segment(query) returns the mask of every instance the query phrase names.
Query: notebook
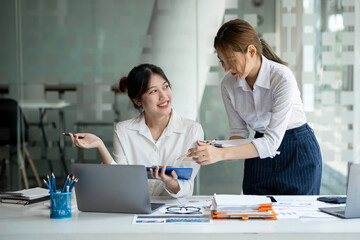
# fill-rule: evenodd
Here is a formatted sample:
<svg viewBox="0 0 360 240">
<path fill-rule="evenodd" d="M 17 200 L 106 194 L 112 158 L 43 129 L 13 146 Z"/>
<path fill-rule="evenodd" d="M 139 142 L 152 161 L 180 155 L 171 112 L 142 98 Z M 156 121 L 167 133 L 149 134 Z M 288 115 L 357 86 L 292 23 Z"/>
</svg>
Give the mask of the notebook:
<svg viewBox="0 0 360 240">
<path fill-rule="evenodd" d="M 78 182 L 75 188 L 78 210 L 86 212 L 98 212 L 121 213 L 150 213 L 165 204 L 159 203 L 151 204 L 148 188 L 147 175 L 145 166 L 139 165 L 116 165 L 94 164 L 72 164 L 71 166 L 73 175 L 74 175 L 78 178 Z"/>
<path fill-rule="evenodd" d="M 360 187 L 360 164 L 352 164 L 350 168 L 348 184 L 347 193 L 346 205 L 343 207 L 329 207 L 319 208 L 320 211 L 340 217 L 345 218 L 360 218 L 360 191 L 358 190 Z"/>
<path fill-rule="evenodd" d="M 21 191 L 8 192 L 0 193 L 0 199 L 2 203 L 8 203 L 25 205 L 39 202 L 47 200 L 51 199 L 50 198 L 49 190 L 44 188 L 36 187 L 35 188 L 20 190 Z"/>
</svg>

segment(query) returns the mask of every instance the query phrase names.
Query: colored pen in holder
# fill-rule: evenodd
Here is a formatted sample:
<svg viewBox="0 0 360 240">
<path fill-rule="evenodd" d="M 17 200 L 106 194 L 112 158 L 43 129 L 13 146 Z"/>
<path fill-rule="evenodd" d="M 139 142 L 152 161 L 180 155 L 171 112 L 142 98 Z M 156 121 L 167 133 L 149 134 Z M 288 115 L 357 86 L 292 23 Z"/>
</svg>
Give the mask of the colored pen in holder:
<svg viewBox="0 0 360 240">
<path fill-rule="evenodd" d="M 55 193 L 54 192 L 50 192 L 50 218 L 55 219 L 63 219 L 70 218 L 72 217 L 71 210 L 71 196 L 72 192 L 61 192 L 59 191 Z"/>
<path fill-rule="evenodd" d="M 66 180 L 63 187 L 61 191 L 56 189 L 56 179 L 54 173 L 53 174 L 52 172 L 51 177 L 47 176 L 47 182 L 44 178 L 43 180 L 45 185 L 49 188 L 50 192 L 50 218 L 57 219 L 61 219 L 70 218 L 72 217 L 71 212 L 71 196 L 73 187 L 75 186 L 78 180 L 78 179 L 73 176 L 67 176 Z"/>
</svg>

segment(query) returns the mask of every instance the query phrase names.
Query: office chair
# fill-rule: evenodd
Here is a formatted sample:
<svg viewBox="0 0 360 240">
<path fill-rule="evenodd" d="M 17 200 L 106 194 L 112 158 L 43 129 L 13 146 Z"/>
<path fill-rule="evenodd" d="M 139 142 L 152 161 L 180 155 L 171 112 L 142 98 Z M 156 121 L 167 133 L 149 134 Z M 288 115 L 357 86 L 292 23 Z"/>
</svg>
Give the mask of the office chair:
<svg viewBox="0 0 360 240">
<path fill-rule="evenodd" d="M 25 142 L 28 136 L 27 131 L 27 124 L 26 120 L 23 115 L 16 100 L 10 99 L 0 98 L 0 145 L 4 146 L 8 146 L 10 149 L 10 156 L 18 156 L 18 163 L 21 174 L 24 184 L 24 188 L 29 188 L 28 179 L 24 163 L 24 153 L 33 173 L 38 186 L 41 186 L 41 182 L 39 176 L 32 159 L 26 146 Z M 18 139 L 19 141 L 20 144 L 18 144 Z"/>
</svg>

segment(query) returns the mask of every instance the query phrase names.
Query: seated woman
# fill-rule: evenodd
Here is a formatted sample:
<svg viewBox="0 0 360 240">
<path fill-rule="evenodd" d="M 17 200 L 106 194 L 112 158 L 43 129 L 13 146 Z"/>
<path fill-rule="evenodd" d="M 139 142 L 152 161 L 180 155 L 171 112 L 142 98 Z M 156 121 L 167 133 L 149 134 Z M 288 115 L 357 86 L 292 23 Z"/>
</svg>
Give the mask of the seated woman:
<svg viewBox="0 0 360 240">
<path fill-rule="evenodd" d="M 196 140 L 205 138 L 200 124 L 191 120 L 185 119 L 178 115 L 171 107 L 172 99 L 172 92 L 170 87 L 170 83 L 161 68 L 150 64 L 142 64 L 132 69 L 128 76 L 121 79 L 119 85 L 120 91 L 126 92 L 136 108 L 141 112 L 139 116 L 132 119 L 117 123 L 114 130 L 113 150 L 114 160 L 101 139 L 93 134 L 85 133 L 70 134 L 71 140 L 76 146 L 87 149 L 92 148 L 97 148 L 104 164 L 124 164 L 153 166 L 157 166 L 154 171 L 150 169 L 150 173 L 153 179 L 148 181 L 150 195 L 154 196 L 169 195 L 175 198 L 187 196 L 191 196 L 193 192 L 194 179 L 200 167 L 197 163 L 188 158 L 177 160 L 178 157 L 187 152 L 188 149 L 196 145 Z M 192 177 L 188 180 L 178 179 L 176 172 L 172 171 L 170 176 L 165 174 L 166 166 L 193 168 Z M 160 172 L 158 166 L 163 166 Z"/>
</svg>

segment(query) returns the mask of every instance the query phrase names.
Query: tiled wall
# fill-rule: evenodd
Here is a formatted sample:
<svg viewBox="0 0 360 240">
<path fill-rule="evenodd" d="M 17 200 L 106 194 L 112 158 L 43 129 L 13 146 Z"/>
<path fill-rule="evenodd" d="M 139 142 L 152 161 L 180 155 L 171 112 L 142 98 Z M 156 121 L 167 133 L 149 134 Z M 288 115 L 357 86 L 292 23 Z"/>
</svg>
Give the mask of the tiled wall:
<svg viewBox="0 0 360 240">
<path fill-rule="evenodd" d="M 140 63 L 140 57 L 143 50 L 143 46 L 147 44 L 146 38 L 150 20 L 155 1 L 148 0 L 128 1 L 84 1 L 80 0 L 72 1 L 54 0 L 50 1 L 42 0 L 6 0 L 1 3 L 1 19 L 0 27 L 2 34 L 0 56 L 1 61 L 0 70 L 0 85 L 9 90 L 3 97 L 15 98 L 20 101 L 42 101 L 53 102 L 66 101 L 72 105 L 61 110 L 64 115 L 64 123 L 59 119 L 59 110 L 48 110 L 44 118 L 48 145 L 48 149 L 44 151 L 42 134 L 38 126 L 39 120 L 39 111 L 23 109 L 30 126 L 29 149 L 41 174 L 47 171 L 47 158 L 53 159 L 57 173 L 62 171 L 59 159 L 59 153 L 58 142 L 62 142 L 60 124 L 64 124 L 63 131 L 70 132 L 85 131 L 94 133 L 101 136 L 112 151 L 113 122 L 128 119 L 136 114 L 129 103 L 128 96 L 117 94 L 112 89 L 117 88 L 119 79 Z M 95 150 L 79 151 L 66 139 L 65 150 L 66 162 L 81 160 L 99 162 L 99 156 Z M 21 63 L 21 69 L 17 69 L 17 57 Z M 48 91 L 49 88 L 58 88 L 58 91 Z M 15 42 L 18 36 L 20 42 Z"/>
<path fill-rule="evenodd" d="M 174 109 L 181 115 L 201 122 L 207 139 L 223 139 L 228 137 L 228 123 L 221 97 L 219 85 L 224 74 L 212 45 L 214 36 L 223 22 L 236 18 L 242 18 L 250 22 L 284 60 L 288 62 L 296 77 L 302 94 L 306 115 L 318 138 L 325 163 L 323 193 L 342 193 L 345 189 L 344 179 L 347 174 L 348 162 L 358 162 L 360 154 L 359 105 L 360 87 L 356 80 L 359 76 L 359 28 L 359 2 L 352 0 L 304 0 L 300 1 L 292 0 L 255 1 L 241 0 L 101 0 L 95 1 L 75 0 L 3 0 L 0 9 L 0 86 L 9 90 L 1 97 L 13 97 L 20 100 L 45 100 L 49 102 L 68 101 L 71 105 L 63 110 L 65 122 L 64 131 L 82 131 L 95 133 L 103 138 L 110 151 L 112 147 L 112 127 L 114 122 L 131 118 L 137 114 L 129 102 L 127 95 L 114 93 L 119 79 L 139 63 L 150 62 L 161 66 L 173 85 Z M 237 192 L 241 189 L 242 173 L 242 160 L 202 167 L 197 184 L 197 193 L 226 192 Z M 30 150 L 41 173 L 46 173 L 47 165 L 44 156 L 53 159 L 58 171 L 62 171 L 58 153 L 58 144 L 62 145 L 60 126 L 62 122 L 58 110 L 49 110 L 45 118 L 47 135 L 49 139 L 49 149 L 44 153 L 42 136 L 37 125 L 32 125 L 30 129 Z M 67 164 L 73 161 L 99 162 L 99 157 L 95 150 L 78 150 L 66 139 L 64 145 Z M 27 119 L 34 124 L 39 123 L 39 112 L 35 110 L 25 110 Z M 54 87 L 58 87 L 60 91 L 49 91 Z M 218 173 L 225 173 L 219 178 Z"/>
</svg>

